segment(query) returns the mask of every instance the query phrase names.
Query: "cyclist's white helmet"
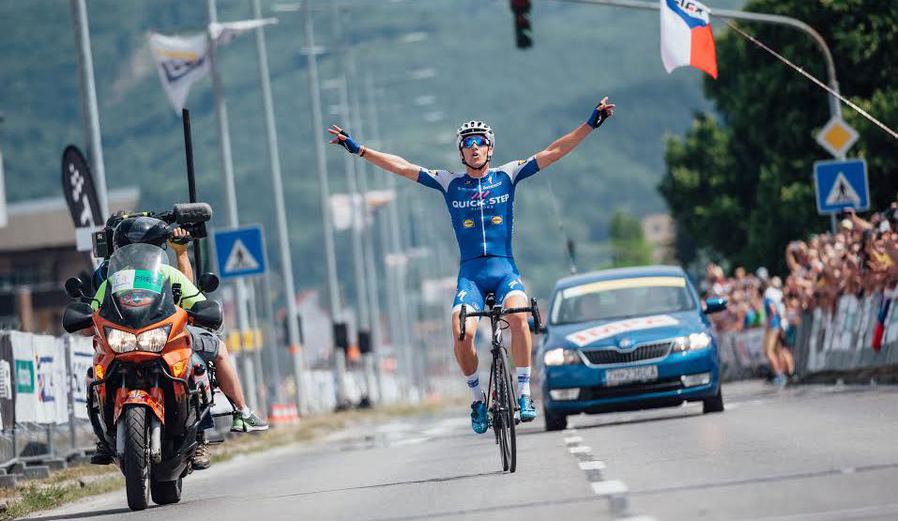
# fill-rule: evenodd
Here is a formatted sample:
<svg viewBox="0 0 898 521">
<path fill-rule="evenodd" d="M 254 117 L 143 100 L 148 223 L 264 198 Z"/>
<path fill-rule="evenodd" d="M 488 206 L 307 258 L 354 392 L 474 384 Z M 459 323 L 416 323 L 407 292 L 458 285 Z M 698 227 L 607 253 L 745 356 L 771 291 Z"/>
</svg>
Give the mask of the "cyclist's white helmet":
<svg viewBox="0 0 898 521">
<path fill-rule="evenodd" d="M 472 135 L 484 135 L 489 141 L 490 145 L 495 146 L 495 139 L 493 131 L 490 126 L 482 121 L 477 121 L 473 120 L 465 123 L 457 130 L 457 147 L 460 151 L 462 147 L 462 142 L 465 137 Z"/>
</svg>

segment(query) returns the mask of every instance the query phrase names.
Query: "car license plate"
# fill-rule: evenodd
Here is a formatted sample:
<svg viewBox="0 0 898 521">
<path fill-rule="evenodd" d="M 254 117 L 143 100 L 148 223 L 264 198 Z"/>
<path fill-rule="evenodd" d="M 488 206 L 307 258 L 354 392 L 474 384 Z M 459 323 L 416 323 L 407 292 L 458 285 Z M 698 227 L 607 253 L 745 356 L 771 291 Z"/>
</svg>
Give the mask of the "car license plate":
<svg viewBox="0 0 898 521">
<path fill-rule="evenodd" d="M 605 371 L 605 385 L 610 387 L 636 382 L 647 382 L 657 380 L 658 376 L 658 367 L 655 365 L 650 365 L 646 366 L 642 366 L 611 369 Z"/>
</svg>

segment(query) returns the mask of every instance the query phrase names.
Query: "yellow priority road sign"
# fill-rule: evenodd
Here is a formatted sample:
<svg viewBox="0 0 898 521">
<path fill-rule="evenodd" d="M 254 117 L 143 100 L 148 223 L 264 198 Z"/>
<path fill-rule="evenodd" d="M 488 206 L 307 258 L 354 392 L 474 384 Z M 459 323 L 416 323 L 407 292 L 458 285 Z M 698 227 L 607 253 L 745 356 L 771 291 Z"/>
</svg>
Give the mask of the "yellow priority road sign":
<svg viewBox="0 0 898 521">
<path fill-rule="evenodd" d="M 848 150 L 854 145 L 858 138 L 858 133 L 838 116 L 833 116 L 815 137 L 817 142 L 832 155 L 837 158 L 844 158 Z"/>
</svg>

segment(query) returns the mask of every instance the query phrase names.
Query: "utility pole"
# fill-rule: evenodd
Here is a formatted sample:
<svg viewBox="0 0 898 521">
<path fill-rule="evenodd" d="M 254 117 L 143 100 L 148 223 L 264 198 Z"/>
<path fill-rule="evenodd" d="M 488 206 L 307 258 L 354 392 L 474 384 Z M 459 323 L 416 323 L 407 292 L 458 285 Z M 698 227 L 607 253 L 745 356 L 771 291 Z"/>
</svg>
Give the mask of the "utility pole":
<svg viewBox="0 0 898 521">
<path fill-rule="evenodd" d="M 314 41 L 313 22 L 310 10 L 309 0 L 305 0 L 302 4 L 304 23 L 304 36 L 308 67 L 308 79 L 312 108 L 312 122 L 316 151 L 316 160 L 324 239 L 325 258 L 327 273 L 327 285 L 332 322 L 336 323 L 340 314 L 339 288 L 338 288 L 333 230 L 330 211 L 328 178 L 323 135 L 324 129 L 322 115 L 316 53 Z M 334 355 L 335 396 L 338 408 L 346 401 L 345 382 L 345 352 L 334 343 L 333 347 Z"/>
<path fill-rule="evenodd" d="M 375 394 L 379 397 L 382 381 L 377 354 L 381 340 L 380 325 L 381 318 L 377 295 L 378 291 L 377 275 L 374 263 L 373 237 L 371 233 L 362 233 L 367 220 L 371 214 L 368 202 L 368 183 L 365 173 L 366 161 L 353 161 L 355 167 L 354 174 L 355 178 L 354 189 L 360 198 L 361 210 L 361 221 L 357 230 L 361 256 L 366 301 L 364 307 L 367 312 L 363 313 L 361 322 L 368 334 L 368 353 L 362 353 L 366 383 L 370 400 Z M 354 125 L 354 131 L 364 136 L 366 128 L 362 124 L 362 115 L 356 87 L 359 81 L 350 34 L 343 30 L 341 7 L 335 4 L 334 11 L 336 39 L 342 43 L 344 62 L 346 73 L 344 82 L 346 98 L 340 101 L 347 101 L 347 124 Z M 378 392 L 372 393 L 371 376 L 373 372 Z"/>
<path fill-rule="evenodd" d="M 238 212 L 229 131 L 227 108 L 223 95 L 220 78 L 216 65 L 217 53 L 215 42 L 208 33 L 210 66 L 213 83 L 214 102 L 220 137 L 220 149 L 223 178 L 228 209 L 228 225 L 235 229 L 239 224 Z M 235 281 L 235 302 L 238 318 L 238 326 L 241 334 L 249 330 L 246 283 L 241 277 Z M 247 353 L 241 353 L 240 359 L 243 375 L 242 379 L 247 388 L 245 393 L 248 404 L 253 409 L 257 408 L 254 372 L 252 356 Z M 209 24 L 217 23 L 216 0 L 207 0 Z M 218 252 L 219 256 L 224 253 Z"/>
<path fill-rule="evenodd" d="M 343 154 L 344 166 L 347 183 L 347 191 L 350 207 L 350 228 L 351 246 L 355 286 L 356 290 L 357 328 L 357 345 L 361 346 L 362 339 L 370 330 L 370 321 L 367 279 L 365 271 L 364 249 L 362 235 L 364 219 L 356 204 L 361 195 L 358 188 L 358 174 L 354 158 L 349 154 Z M 323 88 L 337 90 L 338 100 L 337 108 L 342 125 L 347 125 L 349 129 L 356 129 L 355 120 L 349 109 L 347 81 L 345 75 L 334 79 L 324 81 Z M 367 373 L 365 374 L 366 389 L 363 395 L 369 395 L 370 383 Z"/>
<path fill-rule="evenodd" d="M 70 4 L 73 18 L 73 23 L 78 51 L 78 65 L 79 69 L 82 99 L 82 107 L 87 133 L 89 153 L 101 215 L 101 219 L 105 220 L 109 214 L 108 197 L 97 101 L 89 31 L 88 17 L 85 0 L 71 0 Z"/>
<path fill-rule="evenodd" d="M 307 412 L 308 403 L 306 394 L 309 388 L 305 380 L 303 355 L 299 337 L 298 314 L 295 301 L 296 295 L 293 274 L 292 257 L 289 240 L 280 160 L 279 157 L 277 131 L 275 122 L 264 28 L 261 26 L 256 29 L 256 35 L 259 69 L 266 125 L 266 131 L 272 179 L 276 219 L 287 314 L 287 340 L 293 363 L 293 374 L 296 388 L 295 401 L 300 412 Z M 260 0 L 252 0 L 253 17 L 257 19 L 262 19 Z M 269 283 L 266 278 L 266 290 Z"/>
<path fill-rule="evenodd" d="M 405 384 L 402 390 L 406 396 L 410 396 L 414 389 L 413 355 L 410 341 L 408 309 L 408 292 L 406 291 L 405 272 L 407 268 L 407 260 L 402 249 L 400 234 L 403 227 L 399 217 L 399 194 L 395 175 L 387 175 L 385 180 L 387 189 L 394 194 L 394 198 L 387 208 L 383 227 L 381 231 L 386 233 L 386 237 L 381 238 L 394 265 L 387 265 L 386 269 L 388 281 L 387 292 L 391 302 L 391 334 L 393 346 L 400 366 L 397 376 L 401 371 Z M 380 131 L 376 96 L 373 77 L 369 72 L 365 79 L 366 103 L 370 110 L 372 136 L 379 146 L 385 147 Z"/>
</svg>

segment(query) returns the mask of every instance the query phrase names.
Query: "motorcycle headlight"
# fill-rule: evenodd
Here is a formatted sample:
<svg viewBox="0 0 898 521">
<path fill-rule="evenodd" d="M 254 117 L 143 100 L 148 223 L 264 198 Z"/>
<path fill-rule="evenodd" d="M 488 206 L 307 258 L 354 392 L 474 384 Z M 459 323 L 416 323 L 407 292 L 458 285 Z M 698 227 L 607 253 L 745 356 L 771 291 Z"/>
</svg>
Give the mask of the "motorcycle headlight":
<svg viewBox="0 0 898 521">
<path fill-rule="evenodd" d="M 130 333 L 116 329 L 107 327 L 105 330 L 106 339 L 110 349 L 117 353 L 124 353 L 136 350 L 137 348 L 137 337 Z"/>
<path fill-rule="evenodd" d="M 165 346 L 168 340 L 170 330 L 171 326 L 165 326 L 163 327 L 157 328 L 138 334 L 136 340 L 137 340 L 138 348 L 143 351 L 156 352 L 160 352 Z"/>
<path fill-rule="evenodd" d="M 673 350 L 675 352 L 683 352 L 693 350 L 700 350 L 709 347 L 712 337 L 708 334 L 704 332 L 699 333 L 695 333 L 675 339 Z"/>
<path fill-rule="evenodd" d="M 545 351 L 543 359 L 545 366 L 575 365 L 583 362 L 578 351 L 560 348 L 555 348 Z"/>
</svg>

